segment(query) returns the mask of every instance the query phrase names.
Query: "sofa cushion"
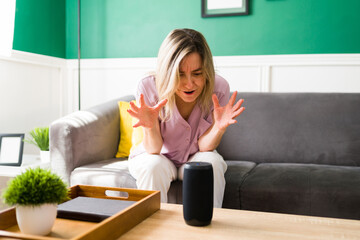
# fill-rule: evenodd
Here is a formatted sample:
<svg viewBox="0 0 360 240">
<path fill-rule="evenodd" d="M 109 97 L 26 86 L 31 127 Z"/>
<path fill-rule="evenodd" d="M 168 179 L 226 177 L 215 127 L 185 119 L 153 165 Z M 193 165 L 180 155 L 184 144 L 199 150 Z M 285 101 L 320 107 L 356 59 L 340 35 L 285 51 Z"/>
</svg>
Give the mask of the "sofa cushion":
<svg viewBox="0 0 360 240">
<path fill-rule="evenodd" d="M 70 182 L 71 186 L 79 184 L 88 185 L 105 186 L 109 187 L 132 188 L 137 188 L 136 184 L 136 180 L 132 177 L 128 170 L 128 162 L 124 159 L 120 159 L 115 158 L 101 161 L 91 164 L 80 166 L 82 167 L 75 168 L 70 177 Z"/>
<path fill-rule="evenodd" d="M 223 202 L 223 208 L 241 209 L 240 196 L 240 189 L 241 185 L 246 177 L 256 165 L 254 162 L 238 161 L 226 161 L 228 167 L 225 176 L 226 183 Z"/>
<path fill-rule="evenodd" d="M 241 204 L 242 209 L 306 215 L 355 219 L 360 219 L 360 167 L 334 166 L 326 165 L 304 164 L 280 164 L 259 164 L 248 176 L 245 180 L 240 190 Z"/>
<path fill-rule="evenodd" d="M 134 128 L 132 127 L 139 121 L 135 118 L 131 117 L 127 110 L 130 109 L 130 102 L 122 101 L 118 102 L 120 117 L 120 139 L 117 153 L 115 157 L 118 158 L 127 158 L 132 150 L 138 146 L 142 142 L 143 136 L 143 131 L 142 127 L 138 127 Z M 131 101 L 135 103 L 137 101 Z"/>
<path fill-rule="evenodd" d="M 118 158 L 125 158 L 129 156 L 130 151 L 132 144 L 132 135 L 133 131 L 132 122 L 132 118 L 128 112 L 127 111 L 130 107 L 130 102 L 120 101 L 118 102 L 120 117 L 120 137 L 118 149 L 117 153 L 115 157 Z"/>
<path fill-rule="evenodd" d="M 124 158 L 121 159 L 115 158 L 111 159 L 105 160 L 99 162 L 82 166 L 74 169 L 75 170 L 71 173 L 70 182 L 71 186 L 80 184 L 85 185 L 90 185 L 110 187 L 129 188 L 137 188 L 136 181 L 129 172 L 128 167 L 128 161 Z M 173 181 L 169 190 L 168 195 L 168 203 L 181 203 L 182 199 L 182 181 Z M 122 193 L 118 194 L 112 191 L 111 196 L 125 196 L 127 195 Z"/>
<path fill-rule="evenodd" d="M 347 166 L 360 166 L 360 94 L 356 93 L 238 93 L 238 98 L 244 98 L 244 105 L 246 109 L 238 118 L 238 123 L 228 127 L 217 150 L 225 159 L 236 159 L 246 161 L 253 161 L 257 163 L 305 163 Z"/>
</svg>

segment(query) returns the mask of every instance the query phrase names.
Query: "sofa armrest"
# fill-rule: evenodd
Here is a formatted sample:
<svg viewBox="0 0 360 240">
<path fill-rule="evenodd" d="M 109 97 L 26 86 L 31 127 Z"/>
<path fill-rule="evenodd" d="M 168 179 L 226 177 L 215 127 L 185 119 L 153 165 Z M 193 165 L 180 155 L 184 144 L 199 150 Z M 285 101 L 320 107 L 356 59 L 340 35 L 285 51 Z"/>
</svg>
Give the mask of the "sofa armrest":
<svg viewBox="0 0 360 240">
<path fill-rule="evenodd" d="M 120 136 L 119 127 L 119 123 L 120 117 L 117 102 L 121 99 L 110 101 L 87 110 L 78 111 L 61 118 L 53 122 L 50 126 L 50 143 L 51 169 L 60 176 L 70 185 L 70 173 L 77 167 L 106 159 L 113 158 L 116 154 Z"/>
</svg>

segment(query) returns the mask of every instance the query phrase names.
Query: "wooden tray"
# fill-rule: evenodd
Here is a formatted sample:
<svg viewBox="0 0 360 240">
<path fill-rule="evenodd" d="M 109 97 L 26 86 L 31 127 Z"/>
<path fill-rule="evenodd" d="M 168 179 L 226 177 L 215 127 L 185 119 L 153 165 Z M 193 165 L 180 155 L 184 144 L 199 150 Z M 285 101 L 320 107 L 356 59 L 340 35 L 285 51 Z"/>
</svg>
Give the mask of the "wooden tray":
<svg viewBox="0 0 360 240">
<path fill-rule="evenodd" d="M 53 240 L 66 239 L 70 240 L 101 239 L 116 239 L 155 212 L 160 208 L 160 191 L 150 191 L 133 189 L 102 187 L 83 185 L 77 185 L 70 188 L 71 191 L 70 198 L 74 198 L 80 196 L 100 198 L 136 201 L 134 204 L 112 216 L 98 223 L 66 219 L 57 218 L 50 234 L 46 236 L 41 236 L 25 234 L 21 233 L 17 224 L 15 209 L 14 207 L 0 212 L 0 238 L 22 239 Z M 129 197 L 111 197 L 106 195 L 106 190 L 113 191 L 126 192 Z"/>
</svg>

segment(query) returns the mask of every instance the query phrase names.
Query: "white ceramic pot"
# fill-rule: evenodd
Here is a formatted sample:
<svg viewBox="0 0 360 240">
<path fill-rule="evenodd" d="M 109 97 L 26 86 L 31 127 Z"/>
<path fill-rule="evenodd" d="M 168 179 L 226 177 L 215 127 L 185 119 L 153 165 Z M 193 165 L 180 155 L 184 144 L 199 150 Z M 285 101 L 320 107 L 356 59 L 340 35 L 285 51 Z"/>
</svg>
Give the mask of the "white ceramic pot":
<svg viewBox="0 0 360 240">
<path fill-rule="evenodd" d="M 41 235 L 45 235 L 49 234 L 55 221 L 57 214 L 57 204 L 44 204 L 37 206 L 16 206 L 16 216 L 19 228 L 21 232 L 26 234 Z"/>
<path fill-rule="evenodd" d="M 42 163 L 46 163 L 50 162 L 50 151 L 40 151 L 40 158 Z"/>
</svg>

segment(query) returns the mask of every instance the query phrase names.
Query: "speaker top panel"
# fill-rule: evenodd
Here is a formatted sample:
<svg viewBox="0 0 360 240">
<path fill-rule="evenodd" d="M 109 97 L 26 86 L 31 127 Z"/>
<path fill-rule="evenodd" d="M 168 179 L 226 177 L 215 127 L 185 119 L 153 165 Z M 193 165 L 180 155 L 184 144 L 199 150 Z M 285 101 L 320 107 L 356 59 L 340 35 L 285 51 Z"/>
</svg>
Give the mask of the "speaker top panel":
<svg viewBox="0 0 360 240">
<path fill-rule="evenodd" d="M 212 165 L 211 163 L 203 162 L 197 162 L 196 161 L 192 162 L 186 163 L 184 168 L 186 169 L 190 169 L 205 170 L 212 169 Z"/>
</svg>

